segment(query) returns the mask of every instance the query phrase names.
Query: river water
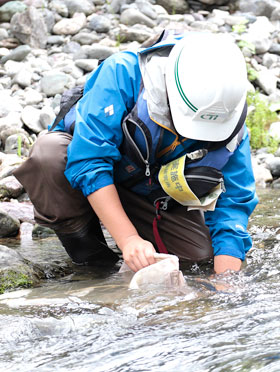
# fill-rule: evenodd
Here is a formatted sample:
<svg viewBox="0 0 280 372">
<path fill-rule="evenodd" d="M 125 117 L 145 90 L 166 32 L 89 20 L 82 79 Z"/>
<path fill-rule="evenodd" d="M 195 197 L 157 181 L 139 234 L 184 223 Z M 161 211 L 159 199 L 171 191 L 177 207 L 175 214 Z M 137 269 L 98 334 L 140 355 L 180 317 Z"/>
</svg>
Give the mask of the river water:
<svg viewBox="0 0 280 372">
<path fill-rule="evenodd" d="M 117 271 L 93 272 L 88 268 L 80 268 L 60 279 L 49 279 L 38 288 L 15 291 L 0 296 L 0 371 L 11 372 L 75 372 L 140 372 L 145 371 L 168 372 L 212 372 L 247 371 L 280 372 L 280 230 L 279 226 L 280 216 L 279 208 L 280 194 L 279 190 L 259 190 L 261 201 L 249 223 L 254 243 L 241 272 L 222 279 L 209 280 L 210 268 L 193 266 L 183 270 L 189 289 L 183 293 L 159 288 L 147 288 L 143 290 L 128 290 L 129 277 L 120 275 Z M 64 255 L 56 238 L 34 242 L 30 239 L 22 249 L 29 253 L 28 245 L 40 244 L 40 249 L 50 255 Z M 222 291 L 214 291 L 214 284 L 224 285 Z"/>
</svg>

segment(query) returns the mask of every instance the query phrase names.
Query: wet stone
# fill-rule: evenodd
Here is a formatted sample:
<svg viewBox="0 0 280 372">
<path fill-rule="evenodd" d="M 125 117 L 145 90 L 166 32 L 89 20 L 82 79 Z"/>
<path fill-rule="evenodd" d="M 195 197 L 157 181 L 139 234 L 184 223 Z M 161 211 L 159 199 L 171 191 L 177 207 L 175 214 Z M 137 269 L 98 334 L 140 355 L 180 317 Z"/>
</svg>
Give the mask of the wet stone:
<svg viewBox="0 0 280 372">
<path fill-rule="evenodd" d="M 7 214 L 4 210 L 0 209 L 0 238 L 8 237 L 12 236 L 16 236 L 18 234 L 20 226 L 20 223 L 18 219 L 14 218 Z"/>
<path fill-rule="evenodd" d="M 17 252 L 13 249 L 7 247 L 3 245 L 0 245 L 0 293 L 4 293 L 6 291 L 15 289 L 20 288 L 27 288 L 33 286 L 39 282 L 39 278 L 44 276 L 43 271 L 38 267 L 33 266 Z"/>
<path fill-rule="evenodd" d="M 35 224 L 32 231 L 32 237 L 35 238 L 45 238 L 55 234 L 54 230 L 51 229 L 37 224 Z"/>
</svg>

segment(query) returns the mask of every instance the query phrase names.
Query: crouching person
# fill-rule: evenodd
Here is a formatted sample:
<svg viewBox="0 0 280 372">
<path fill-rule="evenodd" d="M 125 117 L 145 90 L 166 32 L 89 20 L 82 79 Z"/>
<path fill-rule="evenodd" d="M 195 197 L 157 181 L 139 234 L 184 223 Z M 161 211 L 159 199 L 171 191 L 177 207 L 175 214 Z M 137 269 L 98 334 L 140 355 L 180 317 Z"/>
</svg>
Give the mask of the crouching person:
<svg viewBox="0 0 280 372">
<path fill-rule="evenodd" d="M 125 262 L 135 271 L 154 263 L 154 253 L 158 251 L 177 255 L 181 261 L 196 262 L 207 261 L 214 257 L 214 269 L 216 273 L 239 269 L 252 243 L 247 227 L 248 219 L 257 204 L 248 135 L 245 123 L 247 73 L 242 54 L 234 43 L 223 35 L 213 35 L 209 33 L 187 33 L 179 36 L 169 31 L 163 33 L 155 44 L 136 53 L 131 51 L 119 52 L 106 59 L 88 78 L 80 98 L 59 116 L 47 134 L 40 136 L 34 145 L 26 162 L 16 170 L 15 175 L 25 188 L 34 204 L 35 219 L 40 224 L 53 228 L 73 262 L 80 264 L 107 264 L 118 261 L 118 256 L 108 248 L 100 226 L 101 220 L 122 252 Z"/>
</svg>

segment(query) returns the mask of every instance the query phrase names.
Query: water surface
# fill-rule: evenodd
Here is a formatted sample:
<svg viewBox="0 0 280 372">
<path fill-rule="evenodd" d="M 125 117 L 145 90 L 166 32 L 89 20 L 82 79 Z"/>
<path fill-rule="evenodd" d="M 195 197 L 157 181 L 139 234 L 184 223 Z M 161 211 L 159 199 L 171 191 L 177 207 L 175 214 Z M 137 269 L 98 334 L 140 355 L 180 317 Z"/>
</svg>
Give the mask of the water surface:
<svg viewBox="0 0 280 372">
<path fill-rule="evenodd" d="M 280 231 L 279 227 L 280 215 L 279 208 L 280 192 L 276 190 L 261 190 L 259 194 L 261 201 L 250 222 L 250 229 L 255 243 L 241 272 L 228 277 L 224 282 L 226 288 L 222 291 L 214 291 L 208 280 L 211 268 L 194 266 L 183 270 L 189 289 L 184 293 L 157 288 L 133 291 L 128 289 L 129 277 L 120 275 L 116 271 L 98 272 L 79 267 L 65 277 L 58 279 L 50 279 L 34 290 L 23 290 L 0 296 L 0 370 L 16 372 L 51 372 L 55 371 L 64 372 L 135 372 L 145 371 L 168 372 L 196 372 L 260 371 L 267 372 L 280 371 Z M 50 238 L 34 242 L 31 238 L 24 241 L 25 247 L 19 241 L 17 248 L 28 257 L 30 250 L 35 245 L 34 253 L 42 260 L 67 258 L 56 238 Z"/>
</svg>

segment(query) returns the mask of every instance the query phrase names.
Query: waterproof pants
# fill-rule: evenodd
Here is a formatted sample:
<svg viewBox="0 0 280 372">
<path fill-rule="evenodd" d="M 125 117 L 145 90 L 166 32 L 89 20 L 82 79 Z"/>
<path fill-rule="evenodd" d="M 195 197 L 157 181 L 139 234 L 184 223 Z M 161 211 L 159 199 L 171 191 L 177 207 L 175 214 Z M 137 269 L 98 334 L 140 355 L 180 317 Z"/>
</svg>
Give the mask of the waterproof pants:
<svg viewBox="0 0 280 372">
<path fill-rule="evenodd" d="M 102 253 L 109 251 L 102 233 L 99 220 L 90 205 L 87 199 L 80 190 L 73 189 L 64 175 L 67 159 L 67 148 L 72 138 L 70 134 L 63 132 L 50 132 L 40 136 L 31 149 L 29 158 L 15 171 L 14 175 L 24 187 L 34 206 L 34 215 L 37 223 L 54 229 L 73 261 L 79 263 L 88 262 L 94 260 L 95 254 L 102 259 Z M 204 215 L 199 211 L 187 211 L 186 207 L 178 205 L 169 210 L 160 212 L 161 218 L 158 224 L 158 230 L 161 238 L 169 253 L 177 255 L 181 261 L 197 262 L 206 261 L 213 257 L 213 251 L 209 232 L 204 222 Z M 141 237 L 152 242 L 158 251 L 153 231 L 153 222 L 155 215 L 155 207 L 143 196 L 138 195 L 116 184 L 124 209 Z M 110 209 L 110 204 L 103 207 Z"/>
</svg>

